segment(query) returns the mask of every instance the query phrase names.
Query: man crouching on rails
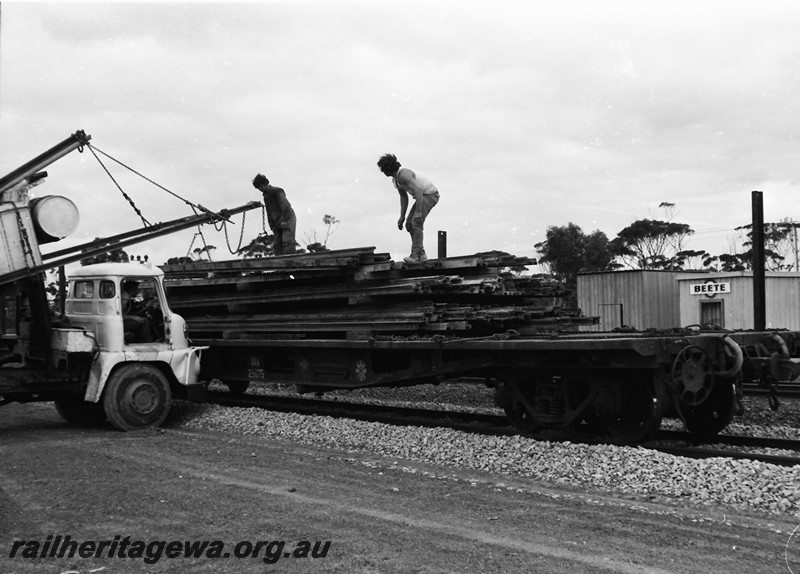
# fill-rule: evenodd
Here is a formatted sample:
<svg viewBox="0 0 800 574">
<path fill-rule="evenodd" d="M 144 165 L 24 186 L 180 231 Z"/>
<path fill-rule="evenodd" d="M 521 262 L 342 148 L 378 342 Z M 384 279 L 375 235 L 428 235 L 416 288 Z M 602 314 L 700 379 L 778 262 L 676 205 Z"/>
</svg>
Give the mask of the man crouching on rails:
<svg viewBox="0 0 800 574">
<path fill-rule="evenodd" d="M 428 260 L 423 243 L 423 228 L 425 220 L 430 211 L 439 202 L 439 192 L 435 185 L 425 177 L 407 168 L 402 168 L 394 154 L 384 154 L 376 164 L 387 177 L 391 177 L 400 197 L 401 215 L 398 221 L 398 229 L 403 229 L 404 221 L 406 230 L 411 234 L 412 248 L 410 256 L 404 258 L 405 262 L 412 263 L 422 262 Z M 406 215 L 409 195 L 413 196 L 415 200 L 406 220 Z"/>
</svg>

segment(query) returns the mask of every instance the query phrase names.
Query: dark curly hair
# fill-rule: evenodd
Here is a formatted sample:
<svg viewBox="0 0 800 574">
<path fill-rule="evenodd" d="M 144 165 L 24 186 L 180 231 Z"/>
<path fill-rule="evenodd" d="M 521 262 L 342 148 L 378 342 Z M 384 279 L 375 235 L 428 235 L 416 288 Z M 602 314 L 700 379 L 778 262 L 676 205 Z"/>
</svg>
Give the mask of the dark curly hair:
<svg viewBox="0 0 800 574">
<path fill-rule="evenodd" d="M 400 168 L 401 165 L 397 158 L 394 154 L 385 154 L 378 160 L 377 164 L 381 171 L 385 173 L 394 171 Z"/>
<path fill-rule="evenodd" d="M 262 185 L 266 185 L 270 184 L 268 178 L 264 175 L 259 173 L 254 178 L 252 182 L 252 183 L 255 188 L 259 188 Z"/>
</svg>

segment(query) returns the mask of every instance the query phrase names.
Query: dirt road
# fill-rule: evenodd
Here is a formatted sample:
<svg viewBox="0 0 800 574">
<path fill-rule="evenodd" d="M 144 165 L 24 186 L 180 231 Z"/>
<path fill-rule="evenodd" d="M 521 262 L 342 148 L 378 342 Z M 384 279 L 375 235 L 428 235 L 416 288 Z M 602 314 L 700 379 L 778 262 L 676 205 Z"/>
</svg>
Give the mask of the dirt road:
<svg viewBox="0 0 800 574">
<path fill-rule="evenodd" d="M 761 515 L 681 507 L 572 491 L 529 481 L 398 460 L 224 434 L 167 428 L 153 432 L 124 434 L 107 428 L 79 429 L 62 422 L 50 405 L 10 405 L 0 409 L 0 573 L 254 572 L 431 573 L 446 572 L 555 573 L 800 573 L 800 545 L 793 521 Z M 70 559 L 67 535 L 77 548 Z M 197 557 L 186 557 L 187 543 Z"/>
</svg>

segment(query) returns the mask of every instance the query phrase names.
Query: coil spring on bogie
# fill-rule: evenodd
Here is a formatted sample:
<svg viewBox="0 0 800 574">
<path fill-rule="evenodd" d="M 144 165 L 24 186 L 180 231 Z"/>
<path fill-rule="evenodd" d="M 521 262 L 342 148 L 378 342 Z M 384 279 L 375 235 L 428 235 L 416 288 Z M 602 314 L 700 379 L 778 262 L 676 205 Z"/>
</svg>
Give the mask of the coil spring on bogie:
<svg viewBox="0 0 800 574">
<path fill-rule="evenodd" d="M 535 401 L 535 411 L 537 415 L 561 416 L 565 414 L 565 403 L 562 397 L 556 393 L 549 397 L 537 397 Z"/>
</svg>

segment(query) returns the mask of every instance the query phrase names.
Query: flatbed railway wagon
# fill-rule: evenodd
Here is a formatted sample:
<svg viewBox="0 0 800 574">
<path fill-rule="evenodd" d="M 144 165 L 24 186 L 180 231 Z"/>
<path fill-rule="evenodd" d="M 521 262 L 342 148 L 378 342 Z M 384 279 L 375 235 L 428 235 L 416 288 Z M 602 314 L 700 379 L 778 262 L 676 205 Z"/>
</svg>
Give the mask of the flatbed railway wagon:
<svg viewBox="0 0 800 574">
<path fill-rule="evenodd" d="M 258 383 L 294 383 L 300 392 L 323 393 L 330 390 L 413 385 L 479 377 L 495 389 L 496 401 L 519 431 L 581 428 L 627 444 L 644 440 L 657 430 L 664 415 L 679 415 L 689 432 L 706 437 L 721 432 L 742 409 L 741 396 L 743 382 L 765 384 L 794 379 L 798 376 L 797 333 L 779 330 L 760 332 L 719 332 L 690 329 L 640 332 L 580 332 L 580 324 L 597 321 L 561 307 L 564 293 L 540 278 L 523 278 L 508 271 L 531 261 L 496 252 L 465 257 L 440 259 L 413 266 L 394 262 L 368 248 L 230 262 L 164 266 L 172 304 L 186 317 L 193 343 L 206 346 L 200 378 L 220 380 L 236 393 Z"/>
</svg>

